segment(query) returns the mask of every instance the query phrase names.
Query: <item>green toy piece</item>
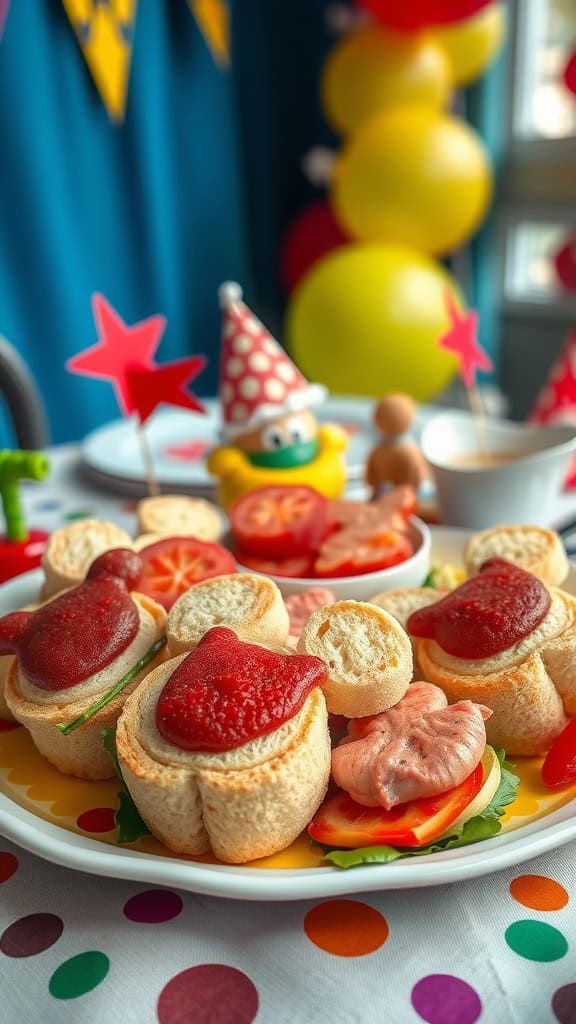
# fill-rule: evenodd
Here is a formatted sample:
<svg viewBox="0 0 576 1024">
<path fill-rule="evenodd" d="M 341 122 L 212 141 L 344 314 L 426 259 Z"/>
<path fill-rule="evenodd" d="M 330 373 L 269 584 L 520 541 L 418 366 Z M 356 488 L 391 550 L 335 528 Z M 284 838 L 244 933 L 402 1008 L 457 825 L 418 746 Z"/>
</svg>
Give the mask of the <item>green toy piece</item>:
<svg viewBox="0 0 576 1024">
<path fill-rule="evenodd" d="M 34 451 L 13 450 L 3 449 L 0 453 L 0 500 L 5 521 L 6 531 L 6 539 L 12 542 L 25 541 L 28 536 L 20 494 L 19 484 L 22 479 L 42 480 L 47 476 L 50 467 L 48 458 L 44 454 Z"/>
</svg>

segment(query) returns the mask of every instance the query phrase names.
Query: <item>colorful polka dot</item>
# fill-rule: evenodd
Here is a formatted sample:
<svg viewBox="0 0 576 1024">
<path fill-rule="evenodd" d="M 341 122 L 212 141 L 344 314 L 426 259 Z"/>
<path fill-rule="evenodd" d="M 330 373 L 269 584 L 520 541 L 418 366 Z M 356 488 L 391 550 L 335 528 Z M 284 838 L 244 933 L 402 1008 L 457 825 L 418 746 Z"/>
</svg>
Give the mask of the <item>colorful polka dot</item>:
<svg viewBox="0 0 576 1024">
<path fill-rule="evenodd" d="M 276 368 L 277 375 L 286 382 L 291 382 L 294 378 L 296 376 L 296 372 L 294 368 L 290 363 L 286 362 L 280 362 Z"/>
<path fill-rule="evenodd" d="M 227 365 L 227 372 L 229 376 L 234 378 L 240 376 L 243 371 L 244 365 L 242 359 L 238 357 L 231 357 Z"/>
<path fill-rule="evenodd" d="M 568 949 L 568 942 L 559 930 L 546 923 L 532 920 L 520 920 L 509 926 L 505 933 L 505 938 L 508 945 L 514 952 L 526 959 L 541 962 L 549 962 L 557 960 L 565 956 Z"/>
<path fill-rule="evenodd" d="M 36 913 L 21 918 L 11 924 L 0 936 L 0 950 L 4 955 L 14 958 L 24 958 L 34 956 L 48 949 L 60 938 L 64 926 L 60 917 L 49 913 Z"/>
<path fill-rule="evenodd" d="M 142 892 L 130 898 L 124 906 L 124 914 L 129 920 L 139 923 L 161 923 L 172 919 L 179 915 L 183 908 L 183 902 L 180 896 L 168 890 L 154 889 Z"/>
<path fill-rule="evenodd" d="M 285 395 L 286 389 L 283 383 L 276 378 L 270 378 L 265 381 L 263 386 L 266 397 L 272 400 L 281 400 Z"/>
<path fill-rule="evenodd" d="M 19 864 L 17 857 L 11 853 L 6 851 L 0 851 L 0 884 L 6 881 L 12 877 L 18 868 Z"/>
<path fill-rule="evenodd" d="M 240 381 L 239 388 L 239 392 L 243 398 L 250 399 L 255 397 L 259 390 L 259 384 L 257 379 L 248 375 L 247 377 Z"/>
<path fill-rule="evenodd" d="M 235 968 L 218 964 L 207 964 L 193 967 L 180 973 L 170 980 L 161 992 L 158 1002 L 157 1015 L 159 1024 L 181 1024 L 193 1020 L 195 1024 L 252 1024 L 258 1011 L 259 1000 L 257 990 L 247 975 Z"/>
<path fill-rule="evenodd" d="M 77 826 L 84 831 L 92 833 L 103 833 L 112 831 L 116 828 L 115 817 L 115 812 L 114 808 L 105 807 L 101 808 L 94 808 L 86 811 L 79 815 L 76 821 Z"/>
<path fill-rule="evenodd" d="M 530 909 L 542 911 L 554 911 L 559 910 L 566 906 L 569 900 L 568 894 L 565 888 L 554 880 L 545 876 L 535 875 L 521 875 L 511 881 L 510 888 L 510 893 L 515 900 Z"/>
<path fill-rule="evenodd" d="M 248 364 L 250 368 L 258 373 L 268 370 L 271 362 L 269 356 L 262 352 L 257 351 L 251 354 L 248 358 Z"/>
<path fill-rule="evenodd" d="M 108 974 L 110 963 L 106 955 L 98 951 L 87 951 L 71 958 L 60 965 L 50 978 L 49 987 L 50 994 L 56 998 L 64 1000 L 76 998 L 88 993 L 100 984 Z"/>
<path fill-rule="evenodd" d="M 554 994 L 552 1000 L 552 1010 L 556 1019 L 562 1024 L 576 1024 L 576 983 L 571 983 L 557 990 Z"/>
<path fill-rule="evenodd" d="M 242 354 L 248 352 L 251 347 L 251 339 L 245 335 L 239 334 L 232 340 L 231 346 L 234 352 Z"/>
<path fill-rule="evenodd" d="M 349 900 L 332 900 L 317 905 L 305 915 L 304 930 L 310 941 L 326 952 L 334 955 L 348 957 L 362 956 L 373 952 L 382 946 L 388 938 L 389 930 L 386 920 L 381 913 L 370 906 L 361 902 Z"/>
<path fill-rule="evenodd" d="M 425 977 L 418 981 L 412 990 L 411 999 L 414 1009 L 427 1024 L 474 1024 L 478 1019 L 482 1011 L 482 1003 L 477 993 L 469 984 L 458 977 L 446 974 L 433 974 Z"/>
</svg>

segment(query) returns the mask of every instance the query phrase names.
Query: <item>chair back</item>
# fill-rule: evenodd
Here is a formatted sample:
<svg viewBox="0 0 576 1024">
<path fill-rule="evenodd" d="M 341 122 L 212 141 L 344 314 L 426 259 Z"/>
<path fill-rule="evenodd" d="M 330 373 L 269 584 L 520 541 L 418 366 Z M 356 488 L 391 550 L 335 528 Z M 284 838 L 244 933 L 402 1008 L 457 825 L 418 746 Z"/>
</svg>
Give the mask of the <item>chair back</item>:
<svg viewBox="0 0 576 1024">
<path fill-rule="evenodd" d="M 12 421 L 18 447 L 29 450 L 45 448 L 49 440 L 46 414 L 40 393 L 30 370 L 15 348 L 4 338 L 0 336 L 0 397 L 5 403 Z"/>
</svg>

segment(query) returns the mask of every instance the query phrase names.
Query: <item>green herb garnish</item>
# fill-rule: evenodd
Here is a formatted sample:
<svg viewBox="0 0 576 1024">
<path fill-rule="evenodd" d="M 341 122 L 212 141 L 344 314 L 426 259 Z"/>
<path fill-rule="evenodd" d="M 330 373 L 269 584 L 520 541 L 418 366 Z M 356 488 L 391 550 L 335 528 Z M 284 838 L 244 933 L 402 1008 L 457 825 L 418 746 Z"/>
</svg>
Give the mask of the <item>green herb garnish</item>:
<svg viewBox="0 0 576 1024">
<path fill-rule="evenodd" d="M 141 817 L 125 783 L 118 760 L 116 744 L 116 729 L 105 727 L 102 731 L 104 737 L 103 742 L 105 748 L 111 756 L 115 772 L 121 785 L 118 795 L 119 807 L 115 814 L 115 823 L 118 829 L 118 840 L 120 844 L 133 842 L 142 836 L 151 834 L 149 829 Z"/>
<path fill-rule="evenodd" d="M 490 838 L 500 832 L 502 827 L 499 819 L 504 813 L 504 808 L 514 801 L 520 780 L 513 772 L 515 766 L 505 759 L 505 750 L 499 749 L 495 751 L 500 764 L 501 774 L 500 782 L 492 800 L 482 812 L 465 822 L 460 831 L 454 834 L 446 834 L 426 846 L 415 848 L 397 848 L 385 845 L 378 845 L 354 849 L 338 850 L 326 848 L 324 859 L 341 868 L 349 868 L 363 864 L 376 863 L 383 864 L 392 862 L 398 859 L 426 855 L 475 843 L 484 839 Z"/>
<path fill-rule="evenodd" d="M 150 647 L 142 657 L 122 678 L 118 683 L 101 698 L 70 723 L 59 723 L 55 726 L 62 734 L 67 736 L 78 728 L 95 715 L 121 692 L 152 659 L 166 643 L 166 636 L 162 636 Z"/>
</svg>

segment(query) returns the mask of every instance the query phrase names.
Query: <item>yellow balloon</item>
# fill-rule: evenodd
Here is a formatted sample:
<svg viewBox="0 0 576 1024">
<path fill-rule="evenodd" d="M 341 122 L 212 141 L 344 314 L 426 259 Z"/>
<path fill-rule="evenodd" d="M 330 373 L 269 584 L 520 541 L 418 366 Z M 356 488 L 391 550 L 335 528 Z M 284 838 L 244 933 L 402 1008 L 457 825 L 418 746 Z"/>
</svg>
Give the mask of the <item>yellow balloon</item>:
<svg viewBox="0 0 576 1024">
<path fill-rule="evenodd" d="M 495 3 L 481 9 L 475 16 L 442 29 L 434 31 L 433 37 L 444 50 L 451 65 L 453 83 L 459 85 L 467 84 L 478 78 L 499 52 L 505 38 L 507 23 L 505 8 L 499 3 Z"/>
<path fill-rule="evenodd" d="M 489 158 L 477 133 L 460 119 L 418 107 L 405 107 L 391 110 L 368 121 L 350 139 L 336 163 L 331 189 L 331 196 L 337 219 L 353 238 L 403 244 L 434 254 L 442 254 L 452 251 L 468 239 L 479 226 L 486 212 L 492 193 L 492 178 Z"/>
<path fill-rule="evenodd" d="M 333 251 L 315 264 L 292 294 L 287 312 L 286 341 L 295 361 L 309 378 L 323 383 L 334 393 L 377 397 L 386 392 L 404 391 L 419 401 L 430 400 L 449 383 L 457 368 L 456 358 L 438 345 L 438 338 L 450 327 L 445 298 L 447 289 L 452 293 L 458 306 L 462 304 L 457 284 L 448 272 L 433 259 L 408 248 L 390 245 L 353 243 Z"/>
<path fill-rule="evenodd" d="M 388 108 L 404 104 L 421 104 L 436 109 L 442 109 L 448 101 L 451 89 L 451 73 L 450 64 L 444 51 L 432 37 L 392 33 L 377 25 L 371 25 L 343 38 L 332 50 L 324 66 L 321 81 L 322 106 L 327 119 L 335 130 L 343 135 L 354 130 L 366 119 Z"/>
</svg>

